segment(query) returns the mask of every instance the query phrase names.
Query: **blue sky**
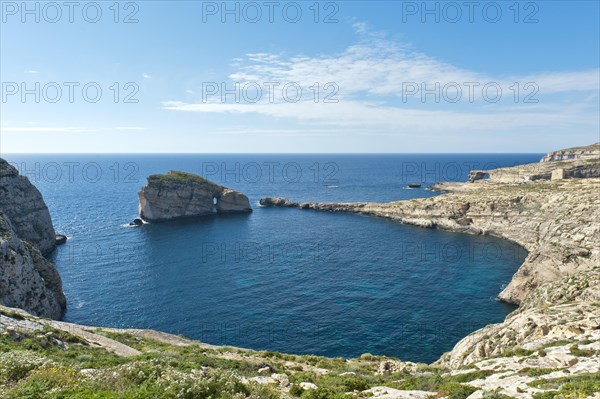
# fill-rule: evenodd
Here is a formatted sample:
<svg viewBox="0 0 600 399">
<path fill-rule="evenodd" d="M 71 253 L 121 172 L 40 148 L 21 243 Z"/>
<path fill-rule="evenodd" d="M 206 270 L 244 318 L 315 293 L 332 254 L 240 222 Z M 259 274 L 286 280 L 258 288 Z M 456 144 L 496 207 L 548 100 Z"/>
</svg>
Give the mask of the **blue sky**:
<svg viewBox="0 0 600 399">
<path fill-rule="evenodd" d="M 217 152 L 540 152 L 599 141 L 600 15 L 599 1 L 478 2 L 470 7 L 464 2 L 343 1 L 335 2 L 229 2 L 163 1 L 120 2 L 118 16 L 113 2 L 80 2 L 72 11 L 58 2 L 58 9 L 43 2 L 28 2 L 26 13 L 21 2 L 2 2 L 1 45 L 2 96 L 0 122 L 0 152 Z M 237 93 L 223 96 L 223 88 Z"/>
</svg>

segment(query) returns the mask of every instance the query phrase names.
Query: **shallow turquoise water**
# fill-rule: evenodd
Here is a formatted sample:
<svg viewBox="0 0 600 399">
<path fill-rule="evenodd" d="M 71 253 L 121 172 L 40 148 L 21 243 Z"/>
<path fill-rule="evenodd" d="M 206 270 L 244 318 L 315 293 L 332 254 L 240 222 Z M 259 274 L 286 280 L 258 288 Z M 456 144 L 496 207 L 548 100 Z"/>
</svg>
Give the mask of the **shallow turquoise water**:
<svg viewBox="0 0 600 399">
<path fill-rule="evenodd" d="M 53 256 L 63 278 L 68 304 L 66 320 L 85 324 L 120 327 L 150 328 L 181 334 L 211 343 L 287 352 L 352 357 L 366 352 L 394 356 L 413 361 L 431 362 L 468 333 L 488 323 L 500 321 L 513 308 L 494 299 L 527 255 L 523 249 L 511 243 L 490 237 L 471 236 L 401 225 L 387 220 L 356 215 L 257 207 L 261 196 L 278 195 L 301 201 L 386 201 L 436 195 L 426 189 L 406 190 L 406 182 L 420 182 L 425 186 L 440 180 L 463 180 L 471 168 L 507 166 L 539 160 L 539 154 L 461 155 L 318 155 L 210 155 L 102 155 L 9 155 L 5 156 L 39 187 L 48 203 L 57 229 L 71 238 Z M 255 210 L 251 215 L 208 218 L 131 228 L 125 226 L 137 214 L 137 194 L 147 175 L 172 169 L 191 171 L 248 194 Z"/>
</svg>

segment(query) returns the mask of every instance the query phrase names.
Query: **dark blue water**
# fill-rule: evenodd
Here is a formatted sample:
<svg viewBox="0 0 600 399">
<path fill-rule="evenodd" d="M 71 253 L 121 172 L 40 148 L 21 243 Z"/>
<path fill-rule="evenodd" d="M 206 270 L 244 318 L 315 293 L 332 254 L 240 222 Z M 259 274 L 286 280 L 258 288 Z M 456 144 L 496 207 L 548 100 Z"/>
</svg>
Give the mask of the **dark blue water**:
<svg viewBox="0 0 600 399">
<path fill-rule="evenodd" d="M 423 183 L 423 187 L 441 180 L 465 180 L 469 169 L 492 168 L 537 161 L 541 154 L 428 155 L 4 155 L 43 192 L 57 230 L 71 238 L 53 254 L 69 301 L 65 320 L 89 325 L 149 328 L 180 334 L 211 343 L 287 352 L 352 357 L 367 352 L 416 361 L 432 362 L 469 332 L 489 323 L 501 321 L 512 308 L 494 299 L 527 255 L 518 245 L 490 237 L 479 237 L 406 226 L 378 218 L 287 209 L 262 209 L 256 204 L 262 196 L 278 195 L 299 201 L 388 201 L 437 195 L 426 189 L 405 189 L 408 182 Z M 173 169 L 193 172 L 248 194 L 255 211 L 251 215 L 218 217 L 145 226 L 138 228 L 125 227 L 137 214 L 137 193 L 148 175 Z"/>
</svg>

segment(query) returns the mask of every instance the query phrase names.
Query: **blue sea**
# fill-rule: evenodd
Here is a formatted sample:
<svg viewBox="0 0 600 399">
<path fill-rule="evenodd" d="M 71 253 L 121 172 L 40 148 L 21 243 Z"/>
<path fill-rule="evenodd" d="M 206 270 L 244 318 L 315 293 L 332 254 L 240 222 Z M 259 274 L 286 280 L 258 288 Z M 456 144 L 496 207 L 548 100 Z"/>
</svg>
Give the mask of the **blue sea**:
<svg viewBox="0 0 600 399">
<path fill-rule="evenodd" d="M 390 201 L 435 196 L 425 187 L 438 181 L 464 181 L 469 170 L 509 166 L 538 161 L 543 154 L 255 155 L 90 155 L 3 155 L 40 189 L 49 207 L 57 231 L 70 237 L 67 242 L 52 255 L 61 274 L 68 303 L 66 321 L 98 326 L 148 328 L 183 335 L 209 343 L 302 354 L 353 357 L 366 353 L 393 356 L 409 361 L 432 362 L 468 333 L 489 323 L 500 322 L 514 308 L 495 299 L 527 255 L 518 245 L 492 237 L 472 236 L 403 225 L 383 219 L 350 214 L 335 214 L 293 209 L 260 208 L 257 201 L 264 196 L 284 196 L 296 201 Z M 248 215 L 222 216 L 133 227 L 127 226 L 138 214 L 138 193 L 149 174 L 178 170 L 200 174 L 213 181 L 247 194 L 255 211 Z M 420 189 L 407 189 L 407 183 L 421 183 Z"/>
</svg>

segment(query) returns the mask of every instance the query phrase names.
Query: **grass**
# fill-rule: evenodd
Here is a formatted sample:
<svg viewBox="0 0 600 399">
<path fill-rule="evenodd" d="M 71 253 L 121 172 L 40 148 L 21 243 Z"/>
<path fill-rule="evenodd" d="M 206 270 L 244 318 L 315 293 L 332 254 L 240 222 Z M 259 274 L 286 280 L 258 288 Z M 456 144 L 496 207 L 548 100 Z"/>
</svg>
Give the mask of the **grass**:
<svg viewBox="0 0 600 399">
<path fill-rule="evenodd" d="M 439 374 L 405 375 L 399 380 L 392 382 L 386 385 L 400 390 L 417 390 L 437 392 L 442 396 L 446 396 L 449 399 L 465 399 L 477 389 L 462 383 L 485 377 L 487 372 L 477 371 L 469 373 L 461 374 L 453 376 L 443 376 Z"/>
<path fill-rule="evenodd" d="M 16 312 L 2 309 L 0 309 L 0 314 L 17 320 L 25 320 L 25 317 L 24 317 L 20 314 Z"/>
<path fill-rule="evenodd" d="M 543 375 L 545 375 L 561 369 L 553 368 L 537 368 L 527 367 L 525 368 L 520 370 L 519 373 L 520 374 L 526 375 L 530 377 L 537 377 Z"/>
<path fill-rule="evenodd" d="M 532 381 L 527 385 L 540 389 L 548 390 L 550 391 L 533 394 L 534 399 L 576 398 L 581 398 L 590 396 L 596 392 L 600 392 L 600 372 L 596 372 L 572 377 L 568 377 L 546 380 L 540 379 Z"/>
<path fill-rule="evenodd" d="M 147 178 L 150 183 L 167 183 L 172 182 L 193 183 L 208 184 L 217 186 L 216 184 L 198 175 L 186 172 L 178 171 L 169 171 L 168 174 L 158 174 L 152 175 Z"/>
<path fill-rule="evenodd" d="M 101 348 L 92 347 L 67 332 L 47 328 L 43 331 L 29 332 L 20 332 L 18 338 L 12 338 L 7 334 L 0 334 L 0 396 L 9 399 L 23 398 L 36 399 L 80 398 L 84 399 L 143 398 L 163 399 L 240 398 L 250 397 L 272 399 L 280 396 L 272 387 L 241 383 L 238 374 L 255 374 L 255 363 L 209 357 L 201 348 L 172 346 L 164 347 L 153 341 L 137 343 L 157 350 L 134 357 L 120 357 Z M 114 338 L 119 338 L 123 341 L 131 341 L 133 336 L 109 334 Z M 91 376 L 80 371 L 87 369 L 92 371 Z"/>
<path fill-rule="evenodd" d="M 583 357 L 590 357 L 594 355 L 595 355 L 596 351 L 592 350 L 579 349 L 578 345 L 572 345 L 570 348 L 570 354 L 574 356 Z"/>
<path fill-rule="evenodd" d="M 289 397 L 304 399 L 349 399 L 357 397 L 355 393 L 364 391 L 376 386 L 385 386 L 402 390 L 419 390 L 431 392 L 432 396 L 445 397 L 449 399 L 465 399 L 476 390 L 469 382 L 486 378 L 496 371 L 468 368 L 464 373 L 449 375 L 447 369 L 419 364 L 416 372 L 401 371 L 385 375 L 378 374 L 377 370 L 382 357 L 367 355 L 350 361 L 340 358 L 330 358 L 308 355 L 294 355 L 265 351 L 247 351 L 234 348 L 205 348 L 190 341 L 190 345 L 175 345 L 131 334 L 99 330 L 94 331 L 143 352 L 139 356 L 121 357 L 101 348 L 89 345 L 78 337 L 46 326 L 43 330 L 13 334 L 0 334 L 0 397 L 10 399 L 66 399 L 70 398 L 93 399 L 244 399 L 276 399 L 285 396 L 276 384 L 263 385 L 242 380 L 258 376 L 258 369 L 268 366 L 272 373 L 286 373 L 291 383 Z M 598 389 L 598 374 L 585 377 L 572 377 L 568 379 L 536 380 L 532 383 L 555 394 L 589 392 Z M 534 377 L 545 375 L 555 370 L 526 368 L 519 373 Z M 500 392 L 485 392 L 484 398 L 506 399 Z M 302 381 L 316 384 L 317 389 L 304 389 L 299 386 Z M 530 351 L 515 348 L 510 354 L 528 355 Z M 541 396 L 535 399 L 547 399 L 554 396 Z"/>
</svg>

